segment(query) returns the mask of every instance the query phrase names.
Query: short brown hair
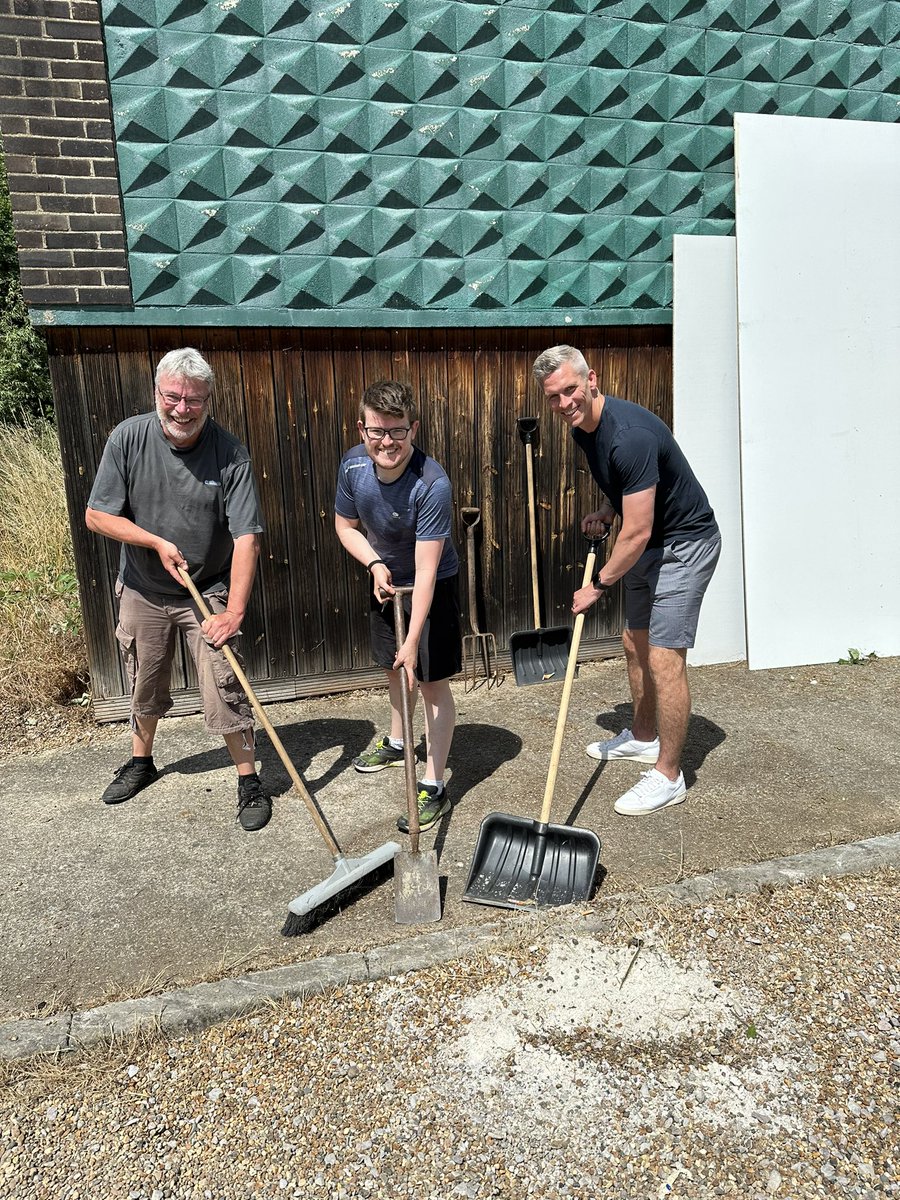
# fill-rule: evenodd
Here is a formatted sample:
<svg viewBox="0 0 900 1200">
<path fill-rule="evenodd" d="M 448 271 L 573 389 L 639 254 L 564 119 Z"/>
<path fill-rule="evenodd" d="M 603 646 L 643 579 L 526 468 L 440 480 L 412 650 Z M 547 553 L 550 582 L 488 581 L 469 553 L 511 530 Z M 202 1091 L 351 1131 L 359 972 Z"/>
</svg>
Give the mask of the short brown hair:
<svg viewBox="0 0 900 1200">
<path fill-rule="evenodd" d="M 365 421 L 365 408 L 396 418 L 407 419 L 411 425 L 417 418 L 417 410 L 411 387 L 407 384 L 396 380 L 382 380 L 372 384 L 366 388 L 359 406 L 359 421 Z"/>
</svg>

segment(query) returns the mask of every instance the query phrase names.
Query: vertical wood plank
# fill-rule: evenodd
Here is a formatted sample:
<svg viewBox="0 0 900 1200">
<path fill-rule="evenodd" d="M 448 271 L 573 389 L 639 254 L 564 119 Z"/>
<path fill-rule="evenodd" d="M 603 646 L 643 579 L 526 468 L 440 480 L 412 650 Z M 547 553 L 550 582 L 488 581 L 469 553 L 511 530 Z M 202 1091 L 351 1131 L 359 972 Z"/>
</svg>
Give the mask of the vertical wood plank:
<svg viewBox="0 0 900 1200">
<path fill-rule="evenodd" d="M 303 349 L 292 330 L 274 330 L 272 336 L 275 416 L 281 463 L 285 526 L 285 549 L 291 593 L 290 610 L 292 657 L 291 675 L 319 674 L 324 671 L 325 663 L 320 574 L 314 569 L 318 559 L 318 540 L 321 530 L 315 506 L 314 481 L 315 470 L 311 452 Z"/>
<path fill-rule="evenodd" d="M 481 330 L 482 335 L 476 339 L 474 370 L 475 400 L 475 462 L 480 478 L 480 494 L 484 535 L 482 555 L 482 573 L 488 629 L 502 628 L 506 595 L 504 564 L 508 550 L 504 545 L 504 457 L 508 452 L 508 437 L 504 437 L 505 423 L 503 418 L 502 401 L 501 355 L 495 333 Z"/>
<path fill-rule="evenodd" d="M 155 402 L 154 383 L 155 362 L 151 362 L 147 330 L 139 327 L 120 327 L 113 330 L 114 342 L 120 385 L 121 419 L 149 411 Z"/>
<path fill-rule="evenodd" d="M 339 461 L 344 452 L 361 441 L 358 426 L 360 406 L 366 386 L 377 379 L 366 379 L 365 357 L 358 331 L 349 331 L 336 341 L 334 351 L 334 383 L 339 431 L 336 456 L 330 466 L 328 503 L 331 542 L 340 558 L 341 574 L 345 582 L 347 622 L 341 636 L 348 666 L 361 667 L 371 665 L 369 630 L 369 594 L 372 584 L 363 566 L 356 563 L 341 546 L 334 531 L 334 499 Z"/>
<path fill-rule="evenodd" d="M 500 339 L 501 355 L 502 426 L 496 431 L 503 453 L 503 501 L 500 516 L 502 531 L 500 535 L 506 579 L 503 608 L 511 632 L 527 630 L 534 626 L 533 597 L 531 582 L 527 473 L 527 451 L 518 431 L 517 420 L 521 417 L 535 418 L 539 423 L 533 451 L 539 572 L 539 594 L 543 604 L 546 574 L 541 548 L 545 546 L 549 519 L 540 505 L 540 496 L 550 497 L 554 486 L 545 477 L 544 415 L 539 409 L 534 392 L 528 385 L 529 362 L 526 330 L 503 331 Z M 542 491 L 544 481 L 548 486 Z"/>
<path fill-rule="evenodd" d="M 653 411 L 673 429 L 673 366 L 671 350 L 658 346 L 652 346 L 649 351 L 651 358 L 651 378 L 648 402 Z"/>
<path fill-rule="evenodd" d="M 338 464 L 347 445 L 345 409 L 337 392 L 335 340 L 329 330 L 310 330 L 304 334 L 304 353 L 311 446 L 315 465 L 314 492 L 320 531 L 316 539 L 319 549 L 316 566 L 322 580 L 321 598 L 326 672 L 355 667 L 353 648 L 348 633 L 352 613 L 361 604 L 354 565 L 334 534 L 334 496 Z"/>
<path fill-rule="evenodd" d="M 118 645 L 114 635 L 116 612 L 113 594 L 113 583 L 118 563 L 118 546 L 86 529 L 84 517 L 86 504 L 95 475 L 98 459 L 91 413 L 82 371 L 76 330 L 51 327 L 48 331 L 49 368 L 54 397 L 73 547 L 91 675 L 91 686 L 96 697 L 119 696 L 126 692 Z"/>
<path fill-rule="evenodd" d="M 426 432 L 420 439 L 424 449 L 444 468 L 451 482 L 454 505 L 454 514 L 452 538 L 461 560 L 461 573 L 465 566 L 463 558 L 464 532 L 458 515 L 460 510 L 458 468 L 454 459 L 448 396 L 446 338 L 443 330 L 425 330 L 416 332 L 416 347 L 409 344 L 408 352 L 415 369 L 419 406 Z"/>
<path fill-rule="evenodd" d="M 112 330 L 104 327 L 93 327 L 80 329 L 77 334 L 77 351 L 91 442 L 91 469 L 87 487 L 89 492 L 104 448 L 110 432 L 124 417 L 115 343 Z M 101 563 L 102 585 L 108 595 L 108 604 L 104 605 L 110 613 L 111 626 L 108 636 L 113 635 L 116 621 L 116 607 L 113 596 L 114 583 L 118 575 L 122 550 L 120 543 L 96 534 L 89 534 L 97 544 Z M 152 389 L 145 395 L 143 407 L 138 411 L 146 411 L 153 405 Z M 183 685 L 182 678 L 175 676 L 172 683 L 176 688 Z M 111 648 L 118 655 L 117 644 L 113 641 Z"/>
<path fill-rule="evenodd" d="M 364 378 L 364 388 L 378 381 L 392 379 L 397 365 L 393 352 L 392 339 L 392 331 L 388 329 L 367 329 L 355 331 L 363 355 Z"/>
<path fill-rule="evenodd" d="M 290 614 L 291 604 L 290 564 L 288 558 L 285 526 L 286 512 L 283 493 L 270 332 L 266 329 L 245 331 L 242 340 L 241 358 L 248 444 L 259 494 L 265 531 L 260 540 L 259 573 L 254 589 L 256 600 L 245 622 L 243 651 L 248 669 L 255 678 L 281 678 L 293 669 L 294 651 Z"/>
<path fill-rule="evenodd" d="M 476 438 L 476 404 L 473 339 L 469 330 L 447 330 L 444 343 L 446 347 L 447 407 L 449 426 L 449 459 L 457 506 L 482 506 L 482 481 L 475 454 Z M 489 542 L 491 537 L 486 533 L 484 538 Z"/>
</svg>

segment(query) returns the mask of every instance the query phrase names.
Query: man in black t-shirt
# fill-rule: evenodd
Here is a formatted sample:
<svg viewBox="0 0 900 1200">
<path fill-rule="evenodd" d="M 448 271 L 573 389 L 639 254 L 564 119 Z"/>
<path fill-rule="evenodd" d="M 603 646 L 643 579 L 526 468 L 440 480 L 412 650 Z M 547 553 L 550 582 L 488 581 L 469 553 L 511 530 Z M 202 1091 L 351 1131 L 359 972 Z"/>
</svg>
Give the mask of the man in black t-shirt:
<svg viewBox="0 0 900 1200">
<path fill-rule="evenodd" d="M 709 501 L 665 423 L 642 406 L 600 393 L 595 374 L 578 349 L 563 345 L 546 350 L 534 363 L 533 373 L 552 409 L 567 423 L 606 499 L 599 509 L 583 517 L 582 530 L 589 537 L 600 537 L 617 515 L 622 518 L 621 529 L 609 559 L 589 584 L 574 593 L 572 613 L 583 613 L 612 585 L 622 578 L 625 592 L 624 649 L 634 708 L 632 726 L 608 740 L 589 744 L 588 756 L 605 761 L 630 760 L 651 765 L 636 784 L 616 801 L 615 811 L 623 815 L 643 815 L 683 801 L 687 790 L 680 764 L 691 709 L 685 652 L 694 644 L 701 602 L 722 548 L 719 530 Z"/>
<path fill-rule="evenodd" d="M 213 370 L 195 349 L 185 348 L 167 353 L 156 366 L 155 410 L 123 420 L 109 435 L 87 505 L 87 528 L 123 544 L 116 590 L 119 617 L 116 631 L 131 688 L 132 758 L 119 769 L 101 797 L 105 804 L 126 802 L 158 778 L 152 752 L 159 718 L 171 708 L 170 678 L 178 628 L 182 630 L 195 663 L 207 729 L 223 736 L 238 772 L 238 817 L 245 831 L 259 830 L 269 821 L 272 803 L 256 775 L 253 721 L 248 699 L 220 647 L 229 642 L 234 653 L 254 579 L 259 551 L 258 536 L 263 528 L 249 454 L 242 444 L 207 415 L 213 381 Z M 205 621 L 182 583 L 178 568 L 188 570 L 212 614 Z"/>
</svg>

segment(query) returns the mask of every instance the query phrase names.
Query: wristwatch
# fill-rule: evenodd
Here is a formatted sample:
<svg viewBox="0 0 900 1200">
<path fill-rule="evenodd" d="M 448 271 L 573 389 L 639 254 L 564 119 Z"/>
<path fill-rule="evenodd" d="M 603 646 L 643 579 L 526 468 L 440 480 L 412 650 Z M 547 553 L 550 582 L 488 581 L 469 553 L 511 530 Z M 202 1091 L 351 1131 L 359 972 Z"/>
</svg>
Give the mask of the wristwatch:
<svg viewBox="0 0 900 1200">
<path fill-rule="evenodd" d="M 604 583 L 601 579 L 600 576 L 602 568 L 598 570 L 592 578 L 591 582 L 595 590 L 600 591 L 604 591 L 610 589 L 613 585 L 608 583 Z"/>
</svg>

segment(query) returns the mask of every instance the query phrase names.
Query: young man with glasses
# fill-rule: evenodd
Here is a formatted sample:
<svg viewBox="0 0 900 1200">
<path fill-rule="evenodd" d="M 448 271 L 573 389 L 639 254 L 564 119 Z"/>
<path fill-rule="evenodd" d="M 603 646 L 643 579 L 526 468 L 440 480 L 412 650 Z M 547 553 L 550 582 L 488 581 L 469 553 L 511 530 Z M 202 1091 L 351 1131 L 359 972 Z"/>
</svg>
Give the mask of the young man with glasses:
<svg viewBox="0 0 900 1200">
<path fill-rule="evenodd" d="M 195 663 L 207 729 L 223 736 L 238 773 L 238 817 L 243 830 L 260 830 L 271 817 L 271 802 L 256 773 L 252 712 L 246 696 L 220 648 L 227 643 L 234 652 L 254 580 L 263 528 L 249 454 L 241 443 L 208 416 L 208 403 L 214 379 L 211 367 L 196 350 L 185 348 L 166 353 L 157 366 L 154 385 L 155 411 L 125 419 L 109 435 L 88 502 L 86 521 L 88 528 L 123 544 L 116 590 L 119 612 L 116 631 L 131 688 L 132 758 L 120 768 L 100 799 L 111 805 L 131 799 L 159 777 L 152 755 L 158 721 L 171 707 L 170 681 L 177 629 L 182 629 Z M 177 568 L 187 569 L 213 615 L 204 621 L 183 584 Z"/>
<path fill-rule="evenodd" d="M 413 444 L 419 427 L 411 387 L 396 381 L 380 381 L 366 389 L 359 408 L 358 429 L 362 443 L 344 454 L 339 468 L 335 507 L 335 528 L 343 547 L 371 574 L 370 619 L 371 646 L 374 659 L 386 671 L 391 709 L 391 729 L 353 763 L 364 774 L 403 764 L 402 670 L 422 695 L 425 719 L 427 762 L 417 796 L 421 829 L 429 829 L 451 808 L 443 777 L 455 725 L 456 709 L 448 680 L 461 669 L 461 626 L 457 595 L 458 558 L 451 539 L 452 501 L 450 480 L 438 463 Z M 396 586 L 414 588 L 404 604 L 407 616 L 406 640 L 397 652 L 391 599 Z M 398 818 L 400 832 L 408 832 L 407 816 Z"/>
</svg>

